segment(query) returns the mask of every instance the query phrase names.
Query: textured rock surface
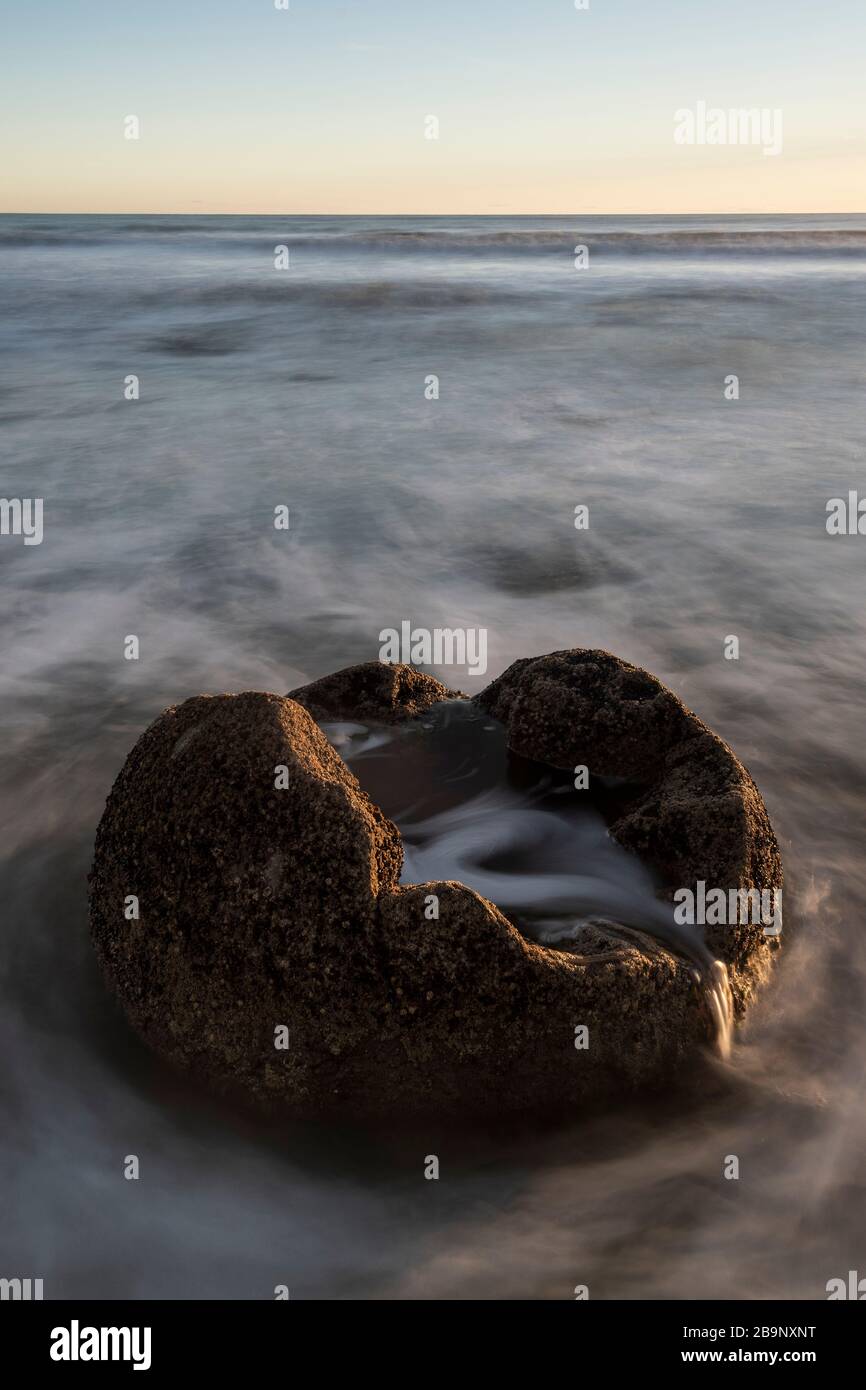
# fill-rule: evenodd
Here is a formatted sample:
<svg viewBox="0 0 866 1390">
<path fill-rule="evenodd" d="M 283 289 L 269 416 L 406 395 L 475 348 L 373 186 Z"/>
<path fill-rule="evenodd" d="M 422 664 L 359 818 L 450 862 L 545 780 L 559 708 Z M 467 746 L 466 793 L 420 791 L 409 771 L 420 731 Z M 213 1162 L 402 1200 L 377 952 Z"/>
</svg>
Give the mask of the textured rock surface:
<svg viewBox="0 0 866 1390">
<path fill-rule="evenodd" d="M 416 716 L 443 699 L 459 697 L 463 692 L 450 690 L 433 678 L 407 665 L 368 662 L 343 669 L 289 693 L 289 697 L 305 707 L 316 720 L 341 719 L 362 722 L 396 723 Z"/>
<path fill-rule="evenodd" d="M 289 1095 L 303 1104 L 311 1095 L 326 1096 L 344 1055 L 370 1034 L 369 998 L 382 993 L 376 894 L 399 877 L 403 854 L 398 831 L 359 790 L 357 782 L 302 707 L 275 695 L 250 693 L 196 698 L 165 712 L 139 739 L 114 786 L 98 830 L 91 884 L 91 928 L 100 962 L 135 1027 L 157 1051 L 183 1067 L 261 1099 Z M 124 899 L 130 893 L 139 897 L 140 920 L 124 920 Z M 274 1047 L 274 1028 L 290 1026 L 290 1048 L 280 1053 Z M 275 789 L 277 767 L 288 768 L 287 788 Z"/>
<path fill-rule="evenodd" d="M 644 784 L 624 812 L 609 828 L 616 839 L 658 870 L 669 890 L 693 886 L 702 879 L 708 887 L 778 890 L 782 885 L 781 855 L 759 791 L 733 751 L 655 677 L 604 651 L 575 649 L 514 663 L 479 696 L 479 704 L 507 726 L 509 746 L 519 753 L 567 769 L 584 763 L 595 774 L 635 779 Z M 706 938 L 713 952 L 727 964 L 736 1006 L 741 1012 L 757 984 L 765 977 L 773 949 L 758 924 L 707 927 Z"/>
<path fill-rule="evenodd" d="M 495 907 L 458 882 L 399 887 L 402 852 L 398 831 L 368 799 L 311 718 L 393 722 L 417 714 L 453 692 L 409 668 L 369 664 L 339 672 L 285 697 L 255 693 L 194 698 L 166 712 L 139 738 L 115 784 L 98 831 L 91 883 L 91 930 L 102 968 L 136 1029 L 160 1055 L 223 1089 L 303 1115 L 371 1116 L 430 1111 L 475 1116 L 512 1110 L 563 1110 L 610 1089 L 662 1082 L 710 1033 L 706 999 L 686 965 L 661 949 L 622 943 L 602 932 L 584 938 L 583 951 L 544 948 L 524 939 Z M 567 768 L 584 761 L 593 772 L 642 777 L 642 785 L 613 829 L 619 839 L 659 865 L 672 887 L 700 878 L 726 886 L 779 885 L 778 851 L 758 792 L 730 750 L 655 679 L 605 653 L 576 651 L 516 663 L 479 698 L 507 726 L 514 750 Z M 724 930 L 714 948 L 732 966 L 740 1004 L 765 966 L 768 949 L 756 928 L 741 936 Z M 140 920 L 125 920 L 123 903 L 130 893 L 140 898 Z M 574 1029 L 582 1023 L 590 1029 L 590 1051 L 575 1050 Z M 274 1049 L 274 1029 L 289 1027 L 289 1049 Z M 439 897 L 439 920 L 426 920 L 428 895 Z M 286 788 L 274 787 L 277 767 L 287 768 Z"/>
</svg>

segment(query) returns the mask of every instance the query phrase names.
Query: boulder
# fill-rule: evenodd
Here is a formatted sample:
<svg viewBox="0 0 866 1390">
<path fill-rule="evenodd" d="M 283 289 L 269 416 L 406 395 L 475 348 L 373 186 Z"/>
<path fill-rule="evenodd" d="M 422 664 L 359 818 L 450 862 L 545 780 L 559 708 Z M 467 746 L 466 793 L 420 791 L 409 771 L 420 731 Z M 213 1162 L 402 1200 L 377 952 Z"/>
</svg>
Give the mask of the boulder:
<svg viewBox="0 0 866 1390">
<path fill-rule="evenodd" d="M 258 693 L 196 697 L 164 712 L 136 743 L 109 796 L 97 835 L 90 887 L 92 936 L 102 969 L 136 1030 L 159 1055 L 216 1088 L 296 1116 L 366 1118 L 435 1114 L 475 1118 L 514 1111 L 564 1113 L 600 1094 L 663 1083 L 715 1035 L 711 1005 L 691 966 L 652 941 L 620 938 L 600 924 L 577 944 L 551 949 L 527 940 L 493 904 L 458 882 L 401 886 L 402 848 L 398 830 L 367 797 L 313 719 L 392 723 L 413 717 L 456 693 L 410 668 L 369 662 L 282 696 Z M 563 768 L 586 762 L 592 771 L 634 779 L 635 788 L 612 832 L 662 870 L 668 890 L 697 876 L 735 886 L 781 885 L 778 851 L 759 794 L 732 752 L 654 678 L 605 653 L 573 651 L 516 663 L 478 698 L 482 707 L 505 724 L 514 750 Z M 740 1010 L 765 971 L 770 948 L 759 933 L 723 931 L 712 946 L 730 969 Z M 575 1048 L 575 1029 L 588 1028 L 589 1049 Z"/>
</svg>

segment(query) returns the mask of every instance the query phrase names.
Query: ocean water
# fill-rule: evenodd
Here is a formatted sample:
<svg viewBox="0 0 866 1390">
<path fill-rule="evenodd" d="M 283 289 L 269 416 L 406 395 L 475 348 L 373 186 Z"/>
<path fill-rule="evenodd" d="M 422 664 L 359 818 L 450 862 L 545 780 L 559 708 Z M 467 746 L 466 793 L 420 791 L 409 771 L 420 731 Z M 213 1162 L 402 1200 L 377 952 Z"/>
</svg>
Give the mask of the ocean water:
<svg viewBox="0 0 866 1390">
<path fill-rule="evenodd" d="M 827 1279 L 866 1269 L 866 955 L 863 823 L 866 806 L 866 538 L 827 535 L 826 501 L 866 487 L 863 414 L 866 323 L 866 218 L 285 219 L 281 218 L 0 217 L 0 494 L 45 499 L 43 544 L 0 536 L 3 584 L 0 1013 L 3 1065 L 1 1276 L 44 1277 L 46 1297 L 270 1297 L 279 1282 L 296 1298 L 569 1298 L 579 1282 L 596 1298 L 823 1298 Z M 104 797 L 138 733 L 166 706 L 200 691 L 291 688 L 341 666 L 378 656 L 380 630 L 401 624 L 487 628 L 488 672 L 434 671 L 471 694 L 517 658 L 571 646 L 602 646 L 658 674 L 734 747 L 759 783 L 780 840 L 786 868 L 784 948 L 773 978 L 726 1060 L 708 1058 L 687 1087 L 565 1120 L 557 1129 L 367 1134 L 266 1127 L 226 1111 L 169 1074 L 130 1034 L 97 975 L 86 930 L 86 874 Z M 139 1155 L 141 1180 L 122 1179 L 125 1155 Z M 428 1153 L 440 1156 L 440 1182 L 423 1180 Z M 124 660 L 126 635 L 140 637 L 140 660 Z M 723 1179 L 727 1155 L 739 1156 L 740 1180 Z M 589 506 L 589 530 L 574 530 L 576 505 Z M 291 508 L 288 532 L 272 525 L 278 505 Z M 723 658 L 727 636 L 739 636 L 739 661 Z M 140 399 L 123 399 L 127 376 L 139 377 Z M 274 269 L 275 246 L 289 247 L 289 269 Z M 740 399 L 723 398 L 728 375 L 739 376 Z M 575 246 L 589 247 L 589 267 L 575 269 Z M 428 376 L 439 377 L 439 399 L 424 399 Z"/>
</svg>

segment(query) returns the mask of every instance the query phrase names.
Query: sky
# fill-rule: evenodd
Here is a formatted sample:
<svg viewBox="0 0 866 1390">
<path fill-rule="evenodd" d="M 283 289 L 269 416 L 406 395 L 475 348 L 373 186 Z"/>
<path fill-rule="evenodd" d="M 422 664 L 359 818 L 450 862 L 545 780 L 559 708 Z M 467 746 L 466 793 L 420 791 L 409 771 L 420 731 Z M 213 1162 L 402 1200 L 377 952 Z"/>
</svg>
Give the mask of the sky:
<svg viewBox="0 0 866 1390">
<path fill-rule="evenodd" d="M 583 11 L 567 0 L 290 0 L 288 10 L 275 7 L 284 0 L 0 0 L 0 212 L 455 214 L 860 212 L 866 209 L 866 102 L 863 98 L 866 10 L 862 0 L 594 0 Z M 711 108 L 781 112 L 782 152 L 766 155 L 760 144 L 677 144 L 674 112 L 697 111 L 700 102 Z M 139 139 L 124 138 L 129 115 L 139 122 Z"/>
</svg>

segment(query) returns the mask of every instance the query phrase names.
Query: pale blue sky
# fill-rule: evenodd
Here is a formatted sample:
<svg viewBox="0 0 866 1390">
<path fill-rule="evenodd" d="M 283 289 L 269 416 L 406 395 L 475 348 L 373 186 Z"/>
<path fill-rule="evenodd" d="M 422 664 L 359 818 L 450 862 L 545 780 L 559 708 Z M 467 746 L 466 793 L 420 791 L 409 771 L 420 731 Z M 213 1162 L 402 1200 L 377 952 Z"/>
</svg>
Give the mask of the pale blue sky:
<svg viewBox="0 0 866 1390">
<path fill-rule="evenodd" d="M 859 211 L 866 205 L 866 106 L 861 95 L 866 29 L 863 0 L 833 0 L 820 4 L 778 0 L 590 0 L 590 10 L 578 13 L 571 0 L 293 0 L 287 13 L 264 0 L 1 0 L 3 80 L 0 95 L 3 169 L 2 209 L 20 211 L 434 212 Z M 677 147 L 672 140 L 673 112 L 701 100 L 712 106 L 779 108 L 785 121 L 783 154 L 767 158 L 756 147 Z M 132 113 L 142 121 L 139 141 L 123 140 L 123 118 Z M 433 113 L 441 122 L 438 141 L 424 140 L 424 118 Z"/>
</svg>

